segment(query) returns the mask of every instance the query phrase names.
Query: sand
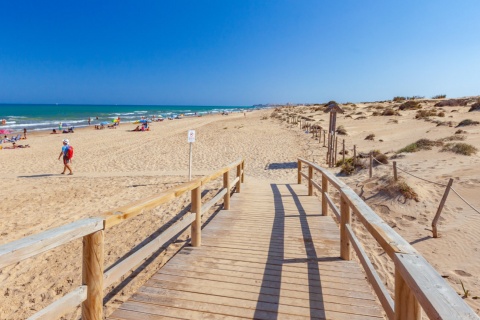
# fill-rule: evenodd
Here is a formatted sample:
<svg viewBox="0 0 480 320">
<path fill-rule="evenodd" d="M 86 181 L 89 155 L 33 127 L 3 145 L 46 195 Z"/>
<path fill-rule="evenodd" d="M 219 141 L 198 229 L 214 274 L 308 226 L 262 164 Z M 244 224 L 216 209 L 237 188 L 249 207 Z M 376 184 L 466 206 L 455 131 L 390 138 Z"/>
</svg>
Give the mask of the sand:
<svg viewBox="0 0 480 320">
<path fill-rule="evenodd" d="M 150 132 L 129 132 L 135 125 L 123 124 L 117 129 L 96 130 L 89 128 L 66 134 L 35 133 L 19 143 L 29 143 L 30 149 L 0 150 L 0 179 L 4 187 L 4 196 L 0 203 L 2 223 L 0 230 L 2 244 L 83 218 L 90 217 L 162 191 L 186 181 L 188 172 L 188 154 L 187 131 L 195 128 L 198 137 L 193 148 L 194 176 L 207 174 L 241 157 L 246 159 L 247 184 L 248 176 L 273 181 L 296 182 L 296 157 L 303 157 L 325 166 L 325 148 L 305 130 L 281 120 L 287 112 L 313 118 L 325 128 L 329 115 L 310 107 L 283 108 L 279 111 L 265 110 L 225 116 L 217 115 L 152 123 Z M 362 170 L 352 176 L 339 176 L 364 198 L 367 203 L 401 235 L 409 241 L 447 280 L 456 291 L 463 294 L 461 281 L 469 292 L 466 302 L 479 314 L 480 302 L 472 297 L 480 296 L 480 256 L 476 239 L 480 225 L 480 216 L 453 194 L 449 196 L 438 226 L 441 237 L 433 240 L 430 225 L 444 191 L 443 187 L 400 173 L 401 178 L 418 193 L 419 202 L 398 195 L 385 193 L 385 187 L 392 175 L 391 166 L 374 167 L 374 177 L 368 179 L 368 170 Z M 81 239 L 33 258 L 0 270 L 1 294 L 0 319 L 24 319 L 70 291 L 81 283 Z M 367 107 L 374 104 L 380 107 L 398 105 L 390 102 L 346 105 L 347 113 L 338 116 L 338 125 L 343 125 L 349 134 L 345 136 L 347 151 L 356 145 L 359 153 L 377 149 L 391 157 L 399 149 L 421 138 L 436 140 L 454 135 L 456 128 L 415 119 L 416 111 L 400 111 L 401 116 L 371 116 L 376 109 Z M 478 154 L 467 156 L 441 151 L 439 146 L 431 150 L 405 154 L 396 159 L 399 167 L 422 178 L 445 185 L 450 177 L 454 179 L 454 188 L 474 206 L 480 209 L 480 198 L 476 196 L 480 179 Z M 183 197 L 113 228 L 106 233 L 106 267 L 133 250 L 145 239 L 158 233 L 160 228 L 186 210 L 189 198 Z M 182 245 L 188 234 L 184 234 L 179 241 L 153 257 L 146 268 L 137 270 L 118 286 L 106 290 L 106 315 L 110 313 L 124 301 Z M 372 260 L 389 290 L 393 289 L 393 264 L 354 218 L 354 225 Z M 64 165 L 57 159 L 64 137 L 69 138 L 75 149 L 74 176 L 59 175 Z M 446 117 L 430 117 L 434 120 L 459 122 L 465 119 L 480 120 L 480 112 L 468 112 L 469 107 L 444 107 Z M 467 131 L 465 142 L 480 148 L 480 125 L 460 128 Z M 220 186 L 220 180 L 209 185 L 207 198 Z M 75 319 L 80 315 L 77 310 L 64 318 Z M 370 133 L 375 133 L 375 141 L 363 140 Z M 424 110 L 435 102 L 423 102 Z M 354 120 L 363 115 L 366 119 Z M 338 167 L 331 171 L 338 174 Z"/>
</svg>

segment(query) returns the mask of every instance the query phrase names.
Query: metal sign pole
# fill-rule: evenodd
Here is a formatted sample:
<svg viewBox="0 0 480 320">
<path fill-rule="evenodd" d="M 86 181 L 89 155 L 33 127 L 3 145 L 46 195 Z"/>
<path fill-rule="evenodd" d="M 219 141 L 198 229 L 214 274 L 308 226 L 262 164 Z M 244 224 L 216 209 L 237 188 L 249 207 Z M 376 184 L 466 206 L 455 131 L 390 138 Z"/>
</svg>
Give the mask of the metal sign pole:
<svg viewBox="0 0 480 320">
<path fill-rule="evenodd" d="M 189 181 L 191 181 L 192 169 L 192 148 L 193 144 L 191 141 L 190 143 L 189 160 Z"/>
</svg>

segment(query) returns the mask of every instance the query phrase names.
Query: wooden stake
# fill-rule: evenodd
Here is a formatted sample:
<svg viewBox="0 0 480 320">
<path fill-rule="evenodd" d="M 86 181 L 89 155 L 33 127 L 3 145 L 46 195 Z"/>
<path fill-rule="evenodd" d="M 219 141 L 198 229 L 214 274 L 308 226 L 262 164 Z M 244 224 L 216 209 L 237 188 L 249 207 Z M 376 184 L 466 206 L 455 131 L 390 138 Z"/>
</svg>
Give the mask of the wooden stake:
<svg viewBox="0 0 480 320">
<path fill-rule="evenodd" d="M 104 261 L 104 231 L 101 230 L 83 237 L 83 256 L 82 279 L 82 284 L 87 286 L 87 299 L 82 304 L 82 319 L 89 320 L 103 320 L 103 283 Z"/>
<path fill-rule="evenodd" d="M 347 232 L 346 224 L 351 225 L 351 219 L 350 208 L 348 203 L 345 198 L 346 197 L 342 193 L 340 201 L 341 221 L 340 230 L 341 258 L 344 260 L 351 260 L 351 251 L 349 238 Z"/>
<path fill-rule="evenodd" d="M 394 180 L 397 181 L 398 181 L 397 169 L 396 162 L 397 161 L 393 161 L 393 168 Z"/>
<path fill-rule="evenodd" d="M 245 165 L 245 161 L 242 161 L 242 170 L 241 183 L 244 183 Z"/>
<path fill-rule="evenodd" d="M 354 152 L 353 158 L 354 168 L 356 164 L 356 145 L 354 145 L 354 149 L 353 154 Z"/>
<path fill-rule="evenodd" d="M 345 139 L 343 139 L 342 154 L 342 164 L 346 163 L 345 162 Z"/>
<path fill-rule="evenodd" d="M 338 148 L 338 138 L 336 134 L 335 135 L 335 148 L 334 157 L 333 166 L 335 166 L 337 162 Z"/>
<path fill-rule="evenodd" d="M 235 191 L 236 193 L 240 193 L 241 191 L 241 165 L 240 163 L 237 167 L 237 175 L 236 175 L 239 179 L 237 183 L 236 184 Z"/>
<path fill-rule="evenodd" d="M 197 247 L 201 246 L 201 205 L 202 207 L 201 200 L 201 187 L 197 187 L 191 191 L 191 212 L 194 212 L 196 217 L 191 226 L 191 244 L 193 247 Z M 228 196 L 228 191 L 227 194 Z"/>
<path fill-rule="evenodd" d="M 323 133 L 323 147 L 326 147 L 326 130 L 324 130 Z"/>
<path fill-rule="evenodd" d="M 438 238 L 437 224 L 446 201 L 450 190 L 453 183 L 453 179 L 451 178 L 448 183 L 443 196 L 442 198 L 436 214 L 432 222 L 432 226 L 433 238 Z"/>
<path fill-rule="evenodd" d="M 369 162 L 370 162 L 369 171 L 369 177 L 372 178 L 373 172 L 373 155 L 374 154 L 370 153 L 370 157 Z"/>
<path fill-rule="evenodd" d="M 230 206 L 230 186 L 229 175 L 229 171 L 226 171 L 223 175 L 223 187 L 226 188 L 227 188 L 227 192 L 224 197 L 224 208 L 225 210 L 229 210 Z"/>
</svg>

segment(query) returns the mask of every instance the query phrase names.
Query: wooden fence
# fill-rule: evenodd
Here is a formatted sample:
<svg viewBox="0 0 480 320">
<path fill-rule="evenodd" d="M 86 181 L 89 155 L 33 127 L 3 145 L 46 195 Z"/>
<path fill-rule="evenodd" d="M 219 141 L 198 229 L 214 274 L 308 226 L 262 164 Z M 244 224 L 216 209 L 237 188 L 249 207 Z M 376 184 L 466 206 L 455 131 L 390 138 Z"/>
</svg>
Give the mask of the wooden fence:
<svg viewBox="0 0 480 320">
<path fill-rule="evenodd" d="M 345 260 L 351 260 L 351 248 L 353 247 L 380 302 L 386 314 L 389 319 L 421 319 L 421 308 L 430 319 L 480 319 L 475 313 L 424 258 L 404 239 L 399 235 L 384 221 L 352 190 L 345 184 L 324 168 L 306 160 L 298 158 L 298 183 L 302 183 L 302 177 L 306 178 L 308 183 L 308 195 L 313 196 L 313 187 L 321 191 L 322 203 L 322 215 L 327 215 L 329 206 L 337 218 L 340 224 L 340 250 L 341 258 Z M 351 226 L 351 210 L 355 214 L 368 231 L 393 261 L 395 266 L 395 287 L 394 298 L 392 298 L 378 275 Z M 329 184 L 340 192 L 340 209 L 336 206 L 329 194 Z M 314 171 L 320 173 L 322 177 L 321 185 L 314 181 Z M 302 173 L 302 163 L 308 167 L 308 174 Z"/>
<path fill-rule="evenodd" d="M 82 320 L 103 320 L 103 290 L 142 262 L 187 227 L 191 226 L 191 246 L 201 246 L 201 213 L 206 212 L 222 198 L 224 209 L 229 209 L 230 203 L 230 190 L 233 185 L 237 194 L 241 189 L 241 184 L 244 180 L 244 160 L 240 159 L 208 176 L 194 180 L 156 195 L 107 212 L 99 217 L 84 219 L 28 237 L 0 246 L 0 268 L 19 262 L 79 238 L 83 236 L 83 252 L 82 285 L 42 310 L 33 315 L 28 319 L 56 319 L 82 303 Z M 191 210 L 182 219 L 171 226 L 156 238 L 128 257 L 104 273 L 104 232 L 112 227 L 136 216 L 148 210 L 170 201 L 184 194 L 191 190 Z M 211 181 L 223 176 L 223 188 L 210 200 L 202 205 L 201 192 L 202 187 Z M 232 182 L 229 173 L 236 168 L 236 177 Z"/>
</svg>

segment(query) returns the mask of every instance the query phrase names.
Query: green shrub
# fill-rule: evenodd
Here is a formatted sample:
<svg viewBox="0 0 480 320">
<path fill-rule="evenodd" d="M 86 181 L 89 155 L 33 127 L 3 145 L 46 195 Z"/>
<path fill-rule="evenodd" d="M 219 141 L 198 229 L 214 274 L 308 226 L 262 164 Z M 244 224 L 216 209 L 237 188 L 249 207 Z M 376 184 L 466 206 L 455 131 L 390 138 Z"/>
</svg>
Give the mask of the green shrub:
<svg viewBox="0 0 480 320">
<path fill-rule="evenodd" d="M 406 100 L 406 98 L 401 96 L 397 96 L 393 98 L 393 101 L 396 102 L 400 102 Z"/>
<path fill-rule="evenodd" d="M 355 162 L 352 156 L 351 158 L 346 158 L 344 164 L 342 160 L 337 161 L 336 165 L 337 167 L 341 167 L 340 173 L 347 175 L 350 175 L 354 173 L 358 169 L 363 169 L 366 167 L 365 166 L 362 162 L 357 159 Z"/>
<path fill-rule="evenodd" d="M 441 151 L 444 151 L 455 152 L 453 153 L 469 156 L 477 153 L 478 149 L 475 147 L 471 145 L 464 143 L 448 143 L 443 147 Z"/>
<path fill-rule="evenodd" d="M 474 125 L 478 125 L 480 122 L 471 120 L 472 119 L 464 119 L 466 120 L 462 120 L 457 126 L 458 127 L 469 126 Z"/>
<path fill-rule="evenodd" d="M 399 108 L 401 110 L 410 110 L 421 109 L 421 106 L 419 102 L 411 100 L 409 100 L 400 105 Z"/>
<path fill-rule="evenodd" d="M 466 139 L 466 137 L 465 136 L 457 135 L 453 135 L 455 136 L 451 136 L 437 140 L 438 141 L 442 142 L 457 141 L 462 141 Z"/>
<path fill-rule="evenodd" d="M 433 99 L 442 99 L 446 98 L 446 95 L 444 94 L 440 94 L 442 95 L 436 95 L 431 98 Z"/>
<path fill-rule="evenodd" d="M 400 153 L 405 152 L 410 153 L 417 152 L 421 150 L 430 150 L 433 148 L 431 147 L 439 146 L 443 145 L 443 143 L 439 141 L 434 141 L 426 139 L 420 139 L 414 143 L 410 144 L 403 148 L 397 151 L 397 153 Z"/>
</svg>

